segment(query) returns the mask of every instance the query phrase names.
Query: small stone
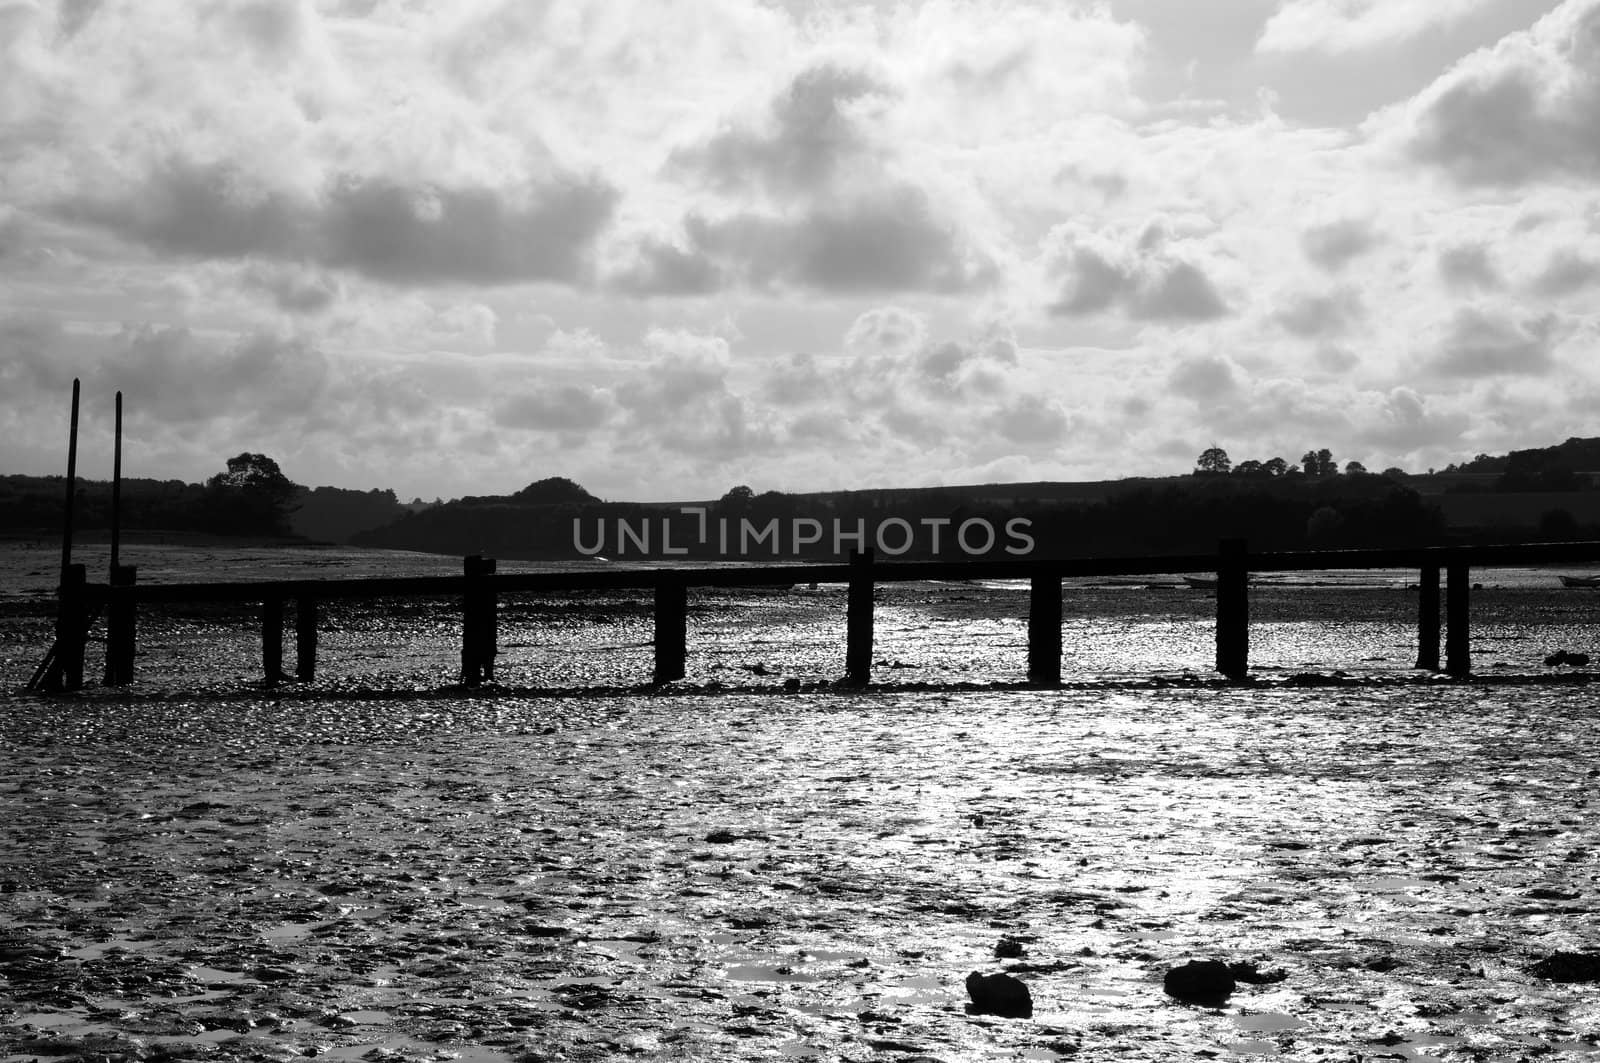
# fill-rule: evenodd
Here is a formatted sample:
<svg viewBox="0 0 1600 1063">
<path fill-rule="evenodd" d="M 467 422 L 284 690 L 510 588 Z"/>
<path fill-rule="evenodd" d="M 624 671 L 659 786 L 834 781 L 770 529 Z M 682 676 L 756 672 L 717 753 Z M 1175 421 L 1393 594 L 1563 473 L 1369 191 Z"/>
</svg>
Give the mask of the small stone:
<svg viewBox="0 0 1600 1063">
<path fill-rule="evenodd" d="M 991 1014 L 1010 1017 L 1031 1018 L 1033 1010 L 1031 995 L 1026 985 L 1015 977 L 1002 973 L 987 975 L 971 972 L 965 980 L 966 989 L 972 1001 L 967 1010 L 973 1014 Z"/>
<path fill-rule="evenodd" d="M 1014 937 L 1005 936 L 998 941 L 994 948 L 994 955 L 999 959 L 1020 958 L 1025 954 L 1025 947 L 1022 941 Z"/>
<path fill-rule="evenodd" d="M 1209 961 L 1190 961 L 1167 972 L 1163 983 L 1164 991 L 1169 995 L 1183 1002 L 1206 1005 L 1219 1005 L 1236 989 L 1235 977 L 1226 963 Z"/>
</svg>

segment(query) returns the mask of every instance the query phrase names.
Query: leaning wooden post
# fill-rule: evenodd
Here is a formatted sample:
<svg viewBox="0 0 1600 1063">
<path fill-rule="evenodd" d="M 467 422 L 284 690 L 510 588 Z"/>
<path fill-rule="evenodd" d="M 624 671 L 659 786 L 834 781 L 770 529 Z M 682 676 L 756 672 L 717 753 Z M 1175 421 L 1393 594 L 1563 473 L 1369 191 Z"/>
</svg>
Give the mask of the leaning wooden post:
<svg viewBox="0 0 1600 1063">
<path fill-rule="evenodd" d="M 90 622 L 86 565 L 74 563 L 65 567 L 61 588 L 60 607 L 57 624 L 57 642 L 60 679 L 56 689 L 74 691 L 82 688 L 87 635 Z"/>
<path fill-rule="evenodd" d="M 1445 672 L 1454 677 L 1467 677 L 1470 673 L 1469 569 L 1465 560 L 1452 552 L 1446 563 L 1446 603 Z"/>
<path fill-rule="evenodd" d="M 1038 685 L 1055 686 L 1061 682 L 1062 627 L 1062 588 L 1059 574 L 1036 574 L 1031 577 L 1029 619 L 1028 675 L 1030 682 Z"/>
<path fill-rule="evenodd" d="M 1418 652 L 1416 668 L 1438 671 L 1440 667 L 1440 565 L 1436 562 L 1421 565 L 1419 580 L 1418 623 Z"/>
<path fill-rule="evenodd" d="M 1218 578 L 1216 597 L 1217 618 L 1216 631 L 1216 670 L 1229 679 L 1237 681 L 1245 679 L 1248 673 L 1248 566 L 1246 541 L 1242 539 L 1230 539 L 1219 542 Z"/>
<path fill-rule="evenodd" d="M 297 653 L 296 676 L 301 681 L 310 682 L 315 679 L 318 636 L 317 623 L 318 604 L 315 598 L 302 594 L 296 600 L 296 645 Z"/>
<path fill-rule="evenodd" d="M 494 658 L 497 652 L 496 620 L 497 602 L 491 579 L 496 570 L 496 560 L 470 554 L 463 559 L 463 574 L 465 578 L 463 599 L 462 683 L 470 687 L 480 685 L 484 680 L 493 681 Z"/>
<path fill-rule="evenodd" d="M 873 552 L 870 548 L 863 551 L 852 550 L 849 561 L 850 570 L 847 595 L 847 626 L 846 677 L 849 682 L 864 684 L 870 682 L 873 641 L 874 607 Z"/>
<path fill-rule="evenodd" d="M 655 631 L 655 682 L 662 683 L 684 678 L 686 671 L 687 643 L 687 586 L 678 580 L 663 578 L 655 587 L 654 595 Z"/>
<path fill-rule="evenodd" d="M 136 603 L 132 594 L 138 572 L 136 566 L 112 565 L 110 573 L 110 593 L 107 617 L 106 656 L 104 686 L 122 686 L 132 682 L 134 657 L 136 650 Z"/>
</svg>

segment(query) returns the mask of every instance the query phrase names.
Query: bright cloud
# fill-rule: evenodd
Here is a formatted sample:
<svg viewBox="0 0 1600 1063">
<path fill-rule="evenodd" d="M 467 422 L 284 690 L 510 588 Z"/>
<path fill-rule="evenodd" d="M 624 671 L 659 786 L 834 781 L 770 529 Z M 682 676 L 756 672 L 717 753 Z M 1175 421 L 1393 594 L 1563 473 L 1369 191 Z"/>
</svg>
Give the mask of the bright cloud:
<svg viewBox="0 0 1600 1063">
<path fill-rule="evenodd" d="M 1399 44 L 1433 29 L 1456 22 L 1486 8 L 1493 0 L 1429 0 L 1425 3 L 1396 0 L 1284 0 L 1265 25 L 1256 44 L 1257 51 L 1285 53 L 1316 51 L 1339 53 Z"/>
</svg>

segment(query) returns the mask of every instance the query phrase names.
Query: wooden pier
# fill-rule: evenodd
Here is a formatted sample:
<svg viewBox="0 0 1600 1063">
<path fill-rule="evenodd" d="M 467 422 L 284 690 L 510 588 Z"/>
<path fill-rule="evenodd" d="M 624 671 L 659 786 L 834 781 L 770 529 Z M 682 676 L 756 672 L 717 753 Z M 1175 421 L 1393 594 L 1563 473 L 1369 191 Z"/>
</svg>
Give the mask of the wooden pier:
<svg viewBox="0 0 1600 1063">
<path fill-rule="evenodd" d="M 1470 572 L 1488 566 L 1600 563 L 1600 541 L 1497 546 L 1250 553 L 1242 540 L 1227 540 L 1215 554 L 1110 558 L 878 562 L 870 551 L 854 554 L 846 564 L 769 564 L 695 568 L 603 569 L 552 573 L 497 573 L 494 560 L 467 556 L 460 576 L 194 583 L 140 586 L 132 566 L 116 566 L 108 584 L 88 584 L 82 564 L 64 566 L 55 646 L 29 688 L 51 691 L 73 690 L 82 686 L 84 657 L 95 617 L 106 616 L 106 684 L 122 685 L 133 681 L 137 615 L 141 605 L 209 602 L 259 606 L 262 626 L 262 673 L 269 686 L 288 679 L 282 667 L 285 603 L 293 602 L 297 680 L 311 682 L 317 672 L 319 606 L 325 602 L 449 596 L 461 602 L 461 683 L 472 688 L 494 680 L 499 602 L 508 597 L 584 591 L 651 590 L 654 596 L 654 680 L 662 684 L 685 677 L 688 654 L 688 595 L 691 588 L 734 588 L 824 582 L 846 584 L 843 678 L 854 685 L 871 682 L 875 586 L 913 581 L 1018 580 L 1029 584 L 1027 678 L 1045 688 L 1062 682 L 1062 579 L 1207 573 L 1216 576 L 1216 670 L 1226 679 L 1243 682 L 1249 675 L 1249 580 L 1252 573 L 1325 570 L 1406 569 L 1418 572 L 1417 667 L 1464 678 L 1470 675 Z M 1444 573 L 1444 659 L 1440 662 L 1440 573 Z"/>
</svg>

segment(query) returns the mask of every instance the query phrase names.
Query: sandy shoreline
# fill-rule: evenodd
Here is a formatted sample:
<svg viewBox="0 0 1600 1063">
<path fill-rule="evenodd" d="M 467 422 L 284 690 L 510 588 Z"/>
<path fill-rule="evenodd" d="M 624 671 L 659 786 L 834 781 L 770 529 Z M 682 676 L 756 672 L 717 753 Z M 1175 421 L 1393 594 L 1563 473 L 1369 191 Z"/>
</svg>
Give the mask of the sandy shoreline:
<svg viewBox="0 0 1600 1063">
<path fill-rule="evenodd" d="M 1592 944 L 1594 728 L 1557 692 L 1439 690 L 1086 692 L 584 700 L 444 699 L 374 703 L 7 703 L 0 752 L 13 767 L 0 785 L 0 957 L 0 1058 L 384 1059 L 1191 1058 L 1195 1052 L 1512 1059 L 1537 1051 L 1589 1052 L 1597 1016 L 1587 987 L 1542 983 L 1524 970 L 1536 955 Z M 1283 969 L 1283 983 L 1241 989 L 1223 1009 L 1196 1009 L 1163 997 L 1160 972 L 1194 955 Z M 962 981 L 967 971 L 1007 969 L 1028 981 L 1039 1007 L 1032 1021 L 966 1015 Z M 995 959 L 1002 936 L 1024 941 L 1024 957 Z"/>
</svg>

